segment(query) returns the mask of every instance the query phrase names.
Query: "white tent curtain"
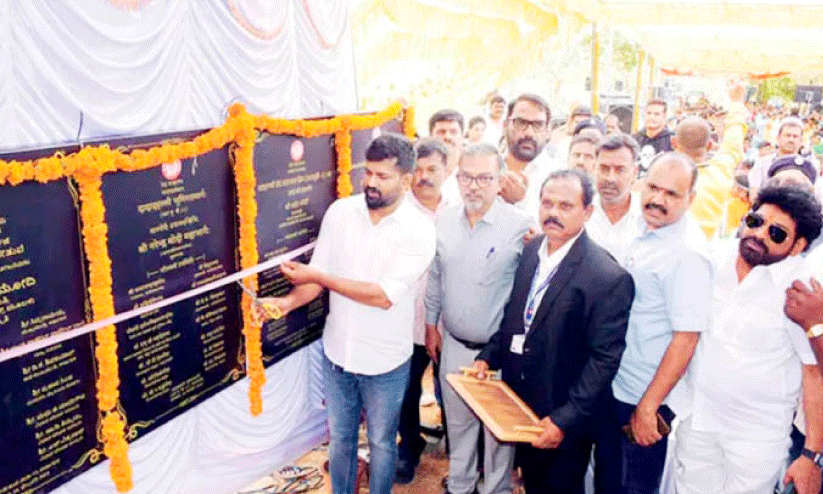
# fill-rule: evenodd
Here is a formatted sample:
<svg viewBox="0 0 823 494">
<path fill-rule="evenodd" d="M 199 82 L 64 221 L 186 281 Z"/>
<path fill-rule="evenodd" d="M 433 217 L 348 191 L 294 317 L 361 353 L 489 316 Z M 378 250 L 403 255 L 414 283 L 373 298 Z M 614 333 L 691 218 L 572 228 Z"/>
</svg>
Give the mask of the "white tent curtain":
<svg viewBox="0 0 823 494">
<path fill-rule="evenodd" d="M 357 111 L 348 0 L 3 0 L 0 9 L 0 149 L 11 150 L 87 140 L 113 135 L 145 134 L 209 127 L 222 123 L 229 102 L 242 101 L 252 111 L 290 119 Z M 249 414 L 247 378 L 132 443 L 129 455 L 134 473 L 134 493 L 233 493 L 320 443 L 327 434 L 320 370 L 320 346 L 319 341 L 269 368 L 263 394 L 263 414 L 255 418 Z M 111 493 L 114 489 L 106 461 L 56 489 L 57 494 Z"/>
<path fill-rule="evenodd" d="M 325 411 L 322 402 L 321 348 L 319 342 L 266 369 L 267 384 L 263 389 L 263 414 L 253 418 L 248 411 L 248 379 L 244 379 L 170 421 L 130 445 L 129 455 L 132 466 L 134 487 L 129 494 L 160 494 L 197 493 L 232 494 L 283 465 L 291 462 L 326 439 Z M 59 487 L 53 494 L 108 494 L 115 491 L 109 472 L 107 460 Z"/>
<path fill-rule="evenodd" d="M 229 101 L 246 102 L 250 110 L 290 118 L 335 114 L 356 110 L 354 75 L 347 0 L 8 0 L 0 3 L 0 120 L 0 147 L 6 149 L 75 141 L 83 113 L 81 140 L 116 134 L 143 134 L 213 126 L 222 122 Z"/>
</svg>

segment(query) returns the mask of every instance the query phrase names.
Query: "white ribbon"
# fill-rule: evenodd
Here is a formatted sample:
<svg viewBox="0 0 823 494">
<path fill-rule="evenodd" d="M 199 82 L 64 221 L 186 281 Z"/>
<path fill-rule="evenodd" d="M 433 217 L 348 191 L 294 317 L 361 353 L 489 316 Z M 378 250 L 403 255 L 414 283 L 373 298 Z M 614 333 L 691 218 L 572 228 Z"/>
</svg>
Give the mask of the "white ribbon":
<svg viewBox="0 0 823 494">
<path fill-rule="evenodd" d="M 105 319 L 93 322 L 77 328 L 22 344 L 0 352 L 0 363 L 97 330 L 106 326 L 116 324 L 168 306 L 178 302 L 227 285 L 272 268 L 297 257 L 309 251 L 315 246 L 315 241 L 299 248 L 275 257 L 250 268 L 237 272 L 222 278 L 146 306 L 136 308 Z"/>
</svg>

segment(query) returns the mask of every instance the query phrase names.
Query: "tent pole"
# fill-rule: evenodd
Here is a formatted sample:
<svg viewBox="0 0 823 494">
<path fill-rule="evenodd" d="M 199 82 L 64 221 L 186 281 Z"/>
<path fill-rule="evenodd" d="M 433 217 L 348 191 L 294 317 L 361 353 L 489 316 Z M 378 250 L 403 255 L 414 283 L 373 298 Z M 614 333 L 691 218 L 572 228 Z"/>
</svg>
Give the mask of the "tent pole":
<svg viewBox="0 0 823 494">
<path fill-rule="evenodd" d="M 600 49 L 598 29 L 595 22 L 592 26 L 592 34 L 591 57 L 592 61 L 591 76 L 591 106 L 593 114 L 596 115 L 599 113 L 599 63 Z"/>
<path fill-rule="evenodd" d="M 640 50 L 638 54 L 637 73 L 634 100 L 634 111 L 631 128 L 632 133 L 637 132 L 639 126 L 640 110 L 640 100 L 642 81 L 643 66 L 645 62 L 645 51 Z"/>
</svg>

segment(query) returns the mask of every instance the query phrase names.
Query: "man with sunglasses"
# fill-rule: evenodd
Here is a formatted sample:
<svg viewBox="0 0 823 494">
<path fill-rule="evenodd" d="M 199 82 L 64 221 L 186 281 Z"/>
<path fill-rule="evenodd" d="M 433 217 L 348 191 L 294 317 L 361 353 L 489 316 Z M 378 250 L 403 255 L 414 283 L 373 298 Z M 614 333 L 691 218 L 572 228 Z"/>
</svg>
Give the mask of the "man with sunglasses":
<svg viewBox="0 0 823 494">
<path fill-rule="evenodd" d="M 540 188 L 547 175 L 561 167 L 544 151 L 549 140 L 550 132 L 551 111 L 544 99 L 537 95 L 527 93 L 519 96 L 509 104 L 507 117 L 504 123 L 504 132 L 507 143 L 505 162 L 507 171 L 501 177 L 501 195 L 504 200 L 528 212 L 537 224 Z"/>
<path fill-rule="evenodd" d="M 784 479 L 793 482 L 801 494 L 818 494 L 820 487 L 820 470 L 813 460 L 823 448 L 823 423 L 821 375 L 806 337 L 784 313 L 784 293 L 793 280 L 805 273 L 805 259 L 800 255 L 819 234 L 821 227 L 821 205 L 807 192 L 796 188 L 768 186 L 762 189 L 745 220 L 738 238 L 712 243 L 711 325 L 700 337 L 689 382 L 693 391 L 691 413 L 677 428 L 675 480 L 678 494 L 723 493 L 771 494 L 787 457 L 792 420 L 802 389 L 807 421 L 806 453 L 791 464 Z"/>
<path fill-rule="evenodd" d="M 500 175 L 504 167 L 502 158 L 492 144 L 471 145 L 462 152 L 456 176 L 464 204 L 445 209 L 436 220 L 437 237 L 435 258 L 430 269 L 425 301 L 426 313 L 426 345 L 429 355 L 436 361 L 440 347 L 440 376 L 449 444 L 449 459 L 448 492 L 455 494 L 470 494 L 478 485 L 478 444 L 481 422 L 445 380 L 447 374 L 460 372 L 460 367 L 469 367 L 501 323 L 505 306 L 514 281 L 514 273 L 524 246 L 522 238 L 534 223 L 528 214 L 499 199 Z M 484 477 L 481 494 L 511 493 L 511 474 L 514 451 L 513 446 L 499 443 L 485 428 L 482 433 L 484 449 L 483 467 Z M 440 319 L 444 330 L 442 340 L 436 324 Z"/>
</svg>

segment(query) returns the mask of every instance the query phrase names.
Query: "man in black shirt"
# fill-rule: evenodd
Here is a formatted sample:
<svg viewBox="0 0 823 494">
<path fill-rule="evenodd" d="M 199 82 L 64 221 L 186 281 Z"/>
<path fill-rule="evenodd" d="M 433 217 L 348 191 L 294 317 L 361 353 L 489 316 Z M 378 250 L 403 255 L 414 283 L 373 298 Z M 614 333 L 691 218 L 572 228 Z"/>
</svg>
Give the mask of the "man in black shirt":
<svg viewBox="0 0 823 494">
<path fill-rule="evenodd" d="M 659 153 L 673 151 L 671 139 L 673 133 L 666 128 L 666 116 L 667 104 L 664 100 L 655 98 L 648 101 L 645 109 L 644 118 L 644 129 L 633 135 L 640 147 L 640 157 L 644 170 L 652 158 Z"/>
</svg>

